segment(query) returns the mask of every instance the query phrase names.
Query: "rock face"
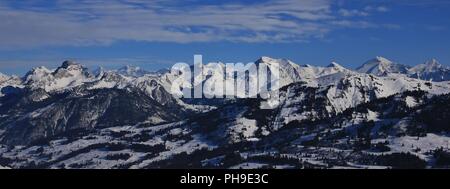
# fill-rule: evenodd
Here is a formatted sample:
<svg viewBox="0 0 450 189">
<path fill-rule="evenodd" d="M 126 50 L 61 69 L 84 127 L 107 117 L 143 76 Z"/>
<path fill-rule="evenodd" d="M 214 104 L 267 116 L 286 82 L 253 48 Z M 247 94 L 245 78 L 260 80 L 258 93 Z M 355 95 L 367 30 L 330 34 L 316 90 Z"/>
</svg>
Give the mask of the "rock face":
<svg viewBox="0 0 450 189">
<path fill-rule="evenodd" d="M 4 135 L 3 142 L 7 144 L 28 144 L 35 141 L 70 132 L 77 131 L 91 131 L 95 129 L 120 125 L 134 125 L 144 122 L 155 125 L 179 120 L 186 116 L 187 112 L 183 111 L 181 106 L 164 101 L 164 105 L 147 96 L 142 92 L 130 92 L 125 90 L 111 89 L 99 89 L 86 91 L 76 87 L 76 93 L 84 93 L 79 96 L 75 96 L 69 92 L 62 93 L 57 95 L 52 95 L 45 100 L 40 102 L 35 102 L 31 99 L 33 95 L 39 95 L 39 91 L 25 92 L 13 98 L 7 100 L 8 104 L 2 106 L 2 110 L 1 114 L 11 115 L 12 116 L 3 117 L 1 127 L 6 130 Z"/>
<path fill-rule="evenodd" d="M 15 168 L 274 168 L 329 168 L 333 167 L 370 168 L 420 168 L 429 167 L 444 168 L 450 166 L 446 158 L 450 152 L 445 148 L 450 141 L 448 124 L 450 116 L 449 101 L 450 84 L 444 76 L 449 69 L 433 60 L 411 68 L 399 65 L 379 56 L 353 71 L 334 62 L 326 67 L 300 66 L 288 60 L 263 57 L 256 61 L 257 64 L 277 64 L 281 67 L 280 74 L 279 105 L 272 109 L 264 109 L 262 105 L 274 99 L 249 98 L 245 99 L 202 99 L 198 100 L 174 98 L 169 89 L 177 74 L 166 71 L 155 73 L 129 67 L 125 70 L 110 71 L 102 69 L 95 74 L 79 64 L 67 60 L 55 70 L 40 67 L 33 69 L 22 78 L 0 75 L 0 166 Z M 200 82 L 223 77 L 219 72 Z"/>
</svg>

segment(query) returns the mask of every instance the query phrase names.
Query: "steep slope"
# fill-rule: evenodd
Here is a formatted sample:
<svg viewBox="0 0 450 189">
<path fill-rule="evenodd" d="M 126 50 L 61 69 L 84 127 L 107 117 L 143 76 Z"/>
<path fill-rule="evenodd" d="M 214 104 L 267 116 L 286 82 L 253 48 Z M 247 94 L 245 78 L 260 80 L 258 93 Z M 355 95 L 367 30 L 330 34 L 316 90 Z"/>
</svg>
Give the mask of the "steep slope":
<svg viewBox="0 0 450 189">
<path fill-rule="evenodd" d="M 278 123 L 274 123 L 276 128 L 293 121 L 301 121 L 305 120 L 310 121 L 333 116 L 346 110 L 357 106 L 361 104 L 407 91 L 427 91 L 433 95 L 439 95 L 449 93 L 450 89 L 448 83 L 434 83 L 400 76 L 392 77 L 376 77 L 371 75 L 361 74 L 359 75 L 345 75 L 339 78 L 335 76 L 333 82 L 327 78 L 325 84 L 317 88 L 311 87 L 304 83 L 295 83 L 286 88 L 286 91 L 281 90 L 280 99 L 281 103 L 280 112 L 277 119 Z"/>
</svg>

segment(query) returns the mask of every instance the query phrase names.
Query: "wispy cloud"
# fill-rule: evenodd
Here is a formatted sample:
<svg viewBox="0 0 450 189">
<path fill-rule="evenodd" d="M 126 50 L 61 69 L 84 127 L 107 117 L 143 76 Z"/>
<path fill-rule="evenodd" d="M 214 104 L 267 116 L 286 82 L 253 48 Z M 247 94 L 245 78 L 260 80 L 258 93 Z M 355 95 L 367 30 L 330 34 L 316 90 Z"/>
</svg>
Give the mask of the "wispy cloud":
<svg viewBox="0 0 450 189">
<path fill-rule="evenodd" d="M 332 0 L 268 0 L 246 4 L 234 1 L 220 4 L 200 4 L 197 0 L 179 1 L 167 1 L 157 0 L 153 1 L 135 0 L 79 0 L 37 1 L 24 1 L 14 4 L 7 2 L 0 3 L 0 18 L 3 22 L 0 26 L 0 48 L 4 49 L 13 48 L 24 48 L 60 45 L 82 46 L 89 45 L 107 45 L 120 40 L 171 42 L 183 43 L 194 42 L 224 41 L 241 42 L 292 42 L 305 41 L 315 38 L 320 38 L 339 27 L 358 28 L 372 28 L 379 24 L 354 19 L 367 16 L 371 10 L 334 10 Z M 381 12 L 388 11 L 378 7 L 376 9 Z M 352 20 L 345 19 L 352 15 Z"/>
<path fill-rule="evenodd" d="M 444 31 L 448 28 L 446 26 L 434 25 L 429 25 L 424 28 L 427 30 L 435 32 Z"/>
<path fill-rule="evenodd" d="M 368 6 L 364 7 L 364 10 L 367 11 L 371 11 L 384 12 L 388 12 L 389 10 L 387 7 L 383 6 Z"/>
<path fill-rule="evenodd" d="M 358 16 L 369 16 L 369 13 L 367 11 L 363 11 L 355 9 L 351 10 L 345 9 L 341 9 L 337 12 L 339 12 L 339 14 L 345 17 Z"/>
</svg>

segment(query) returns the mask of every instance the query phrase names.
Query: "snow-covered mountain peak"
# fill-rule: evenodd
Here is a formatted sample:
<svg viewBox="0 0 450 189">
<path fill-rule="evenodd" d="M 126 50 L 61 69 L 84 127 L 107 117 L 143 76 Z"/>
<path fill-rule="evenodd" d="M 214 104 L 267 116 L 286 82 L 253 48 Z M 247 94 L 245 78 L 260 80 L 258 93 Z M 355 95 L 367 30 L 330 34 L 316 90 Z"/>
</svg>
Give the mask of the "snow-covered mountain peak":
<svg viewBox="0 0 450 189">
<path fill-rule="evenodd" d="M 424 65 L 425 65 L 424 68 L 425 70 L 423 71 L 431 72 L 436 71 L 445 67 L 437 61 L 437 60 L 433 58 L 433 59 L 427 61 Z"/>
<path fill-rule="evenodd" d="M 137 66 L 127 65 L 117 70 L 117 73 L 127 76 L 138 77 L 142 76 L 151 73 Z"/>
<path fill-rule="evenodd" d="M 364 63 L 362 68 L 372 68 L 372 69 L 376 68 L 380 69 L 380 71 L 386 70 L 386 68 L 387 68 L 393 64 L 395 64 L 392 61 L 386 58 L 379 56 L 376 57 Z M 369 69 L 368 71 L 370 71 Z"/>
<path fill-rule="evenodd" d="M 375 61 L 380 63 L 383 64 L 390 64 L 394 63 L 390 60 L 384 57 L 380 56 L 376 56 L 373 60 L 375 60 Z"/>
<path fill-rule="evenodd" d="M 49 69 L 44 66 L 40 66 L 32 69 L 25 75 L 25 79 L 26 81 L 31 80 L 38 80 L 38 79 L 46 76 L 52 73 L 53 71 Z"/>
<path fill-rule="evenodd" d="M 301 81 L 311 77 L 310 75 L 311 75 L 310 71 L 302 71 L 302 68 L 297 64 L 287 59 L 276 59 L 264 56 L 260 58 L 254 63 L 258 64 L 262 64 L 261 63 L 268 65 L 271 70 L 271 65 L 276 65 L 279 67 L 280 87 L 286 86 L 287 85 L 291 83 Z"/>
<path fill-rule="evenodd" d="M 87 69 L 87 68 L 80 64 L 73 62 L 75 61 L 66 60 L 68 61 L 64 61 L 61 66 L 57 68 L 53 74 L 54 76 L 59 77 L 68 77 L 80 75 L 84 75 L 89 78 L 90 74 Z"/>
<path fill-rule="evenodd" d="M 48 92 L 52 91 L 57 90 L 65 89 L 66 87 L 75 86 L 79 85 L 85 82 L 93 80 L 94 78 L 88 71 L 85 67 L 72 61 L 64 61 L 60 67 L 53 71 L 42 66 L 42 67 L 33 68 L 30 72 L 27 73 L 24 79 L 25 84 L 29 85 L 33 89 L 41 88 Z"/>
<path fill-rule="evenodd" d="M 275 64 L 279 64 L 280 67 L 287 66 L 291 66 L 295 65 L 297 67 L 298 65 L 291 61 L 287 59 L 277 59 L 265 56 L 262 56 L 254 63 L 258 64 L 263 63 L 268 65 Z"/>
<path fill-rule="evenodd" d="M 258 63 L 269 62 L 274 62 L 278 60 L 267 56 L 263 56 L 259 58 L 256 62 Z"/>
<path fill-rule="evenodd" d="M 68 69 L 73 68 L 83 67 L 79 64 L 78 64 L 75 62 L 71 60 L 67 60 L 63 62 L 60 68 Z"/>
<path fill-rule="evenodd" d="M 334 68 L 338 70 L 343 70 L 347 69 L 336 62 L 332 61 L 334 62 L 332 62 L 326 67 L 330 68 Z"/>
<path fill-rule="evenodd" d="M 437 59 L 433 58 L 426 62 L 427 65 L 432 66 L 442 66 Z"/>
<path fill-rule="evenodd" d="M 336 62 L 332 61 L 328 66 L 324 67 L 317 67 L 309 65 L 305 65 L 300 67 L 299 72 L 301 76 L 302 74 L 303 81 L 305 81 L 313 85 L 310 86 L 315 86 L 316 84 L 314 83 L 319 82 L 319 84 L 332 83 L 334 82 L 330 80 L 334 80 L 342 77 L 348 74 L 354 74 L 354 72 L 342 66 Z M 320 78 L 321 78 L 320 81 L 316 79 Z M 331 77 L 326 77 L 329 76 Z"/>
<path fill-rule="evenodd" d="M 445 69 L 445 67 L 438 62 L 438 60 L 434 59 L 431 59 L 422 64 L 417 65 L 410 69 L 411 72 L 428 72 L 426 73 L 434 72 L 438 71 L 442 69 Z"/>
<path fill-rule="evenodd" d="M 386 58 L 379 56 L 376 57 L 366 62 L 355 70 L 361 73 L 363 73 L 372 74 L 378 76 L 385 76 L 392 73 L 407 73 L 408 69 L 408 66 L 403 65 L 395 63 L 392 61 Z"/>
<path fill-rule="evenodd" d="M 424 80 L 441 81 L 446 81 L 450 80 L 450 68 L 441 64 L 435 59 L 432 59 L 422 64 L 417 65 L 408 70 L 408 73 L 410 77 Z"/>
</svg>

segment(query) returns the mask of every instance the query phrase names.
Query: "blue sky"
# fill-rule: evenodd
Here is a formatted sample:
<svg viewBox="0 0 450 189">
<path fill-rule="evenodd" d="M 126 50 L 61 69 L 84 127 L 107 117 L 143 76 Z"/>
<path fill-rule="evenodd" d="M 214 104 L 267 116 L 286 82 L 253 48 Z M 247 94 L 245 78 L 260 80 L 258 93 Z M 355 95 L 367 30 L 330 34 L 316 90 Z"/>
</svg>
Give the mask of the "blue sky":
<svg viewBox="0 0 450 189">
<path fill-rule="evenodd" d="M 446 0 L 227 0 L 211 1 L 189 0 L 155 0 L 151 1 L 137 0 L 28 0 L 20 1 L 0 0 L 0 72 L 8 74 L 23 74 L 33 67 L 39 66 L 56 67 L 65 59 L 75 60 L 89 67 L 102 66 L 113 69 L 129 64 L 152 70 L 169 67 L 176 62 L 193 62 L 193 54 L 202 54 L 205 61 L 242 62 L 251 62 L 262 56 L 290 59 L 299 64 L 326 65 L 332 61 L 336 61 L 346 67 L 353 68 L 376 56 L 382 56 L 400 63 L 412 65 L 421 63 L 431 58 L 436 58 L 443 64 L 450 65 L 450 1 Z"/>
</svg>

